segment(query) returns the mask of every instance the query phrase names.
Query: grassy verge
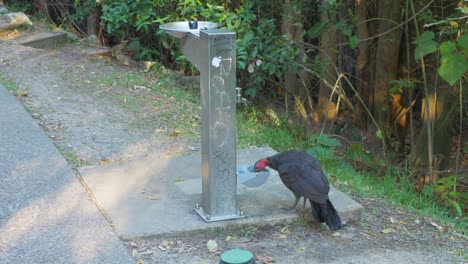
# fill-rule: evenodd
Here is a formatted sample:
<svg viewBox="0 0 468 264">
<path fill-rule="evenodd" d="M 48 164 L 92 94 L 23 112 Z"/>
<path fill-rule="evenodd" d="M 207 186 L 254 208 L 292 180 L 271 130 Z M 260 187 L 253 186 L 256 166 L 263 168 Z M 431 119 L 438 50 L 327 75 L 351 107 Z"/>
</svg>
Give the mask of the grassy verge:
<svg viewBox="0 0 468 264">
<path fill-rule="evenodd" d="M 396 206 L 416 211 L 423 216 L 428 216 L 436 219 L 446 225 L 451 226 L 455 230 L 462 232 L 468 228 L 468 224 L 466 218 L 458 218 L 450 217 L 447 209 L 439 205 L 433 198 L 417 193 L 414 188 L 409 171 L 399 171 L 394 167 L 385 175 L 378 175 L 371 172 L 360 172 L 343 159 L 335 156 L 329 156 L 325 155 L 318 158 L 323 166 L 333 185 L 346 192 L 350 192 L 362 197 L 373 198 L 378 199 Z M 294 131 L 287 127 L 282 125 L 274 126 L 265 121 L 263 114 L 253 108 L 248 111 L 240 111 L 238 114 L 238 146 L 241 148 L 251 146 L 269 146 L 278 151 L 290 149 L 306 149 L 311 147 L 308 139 L 304 139 L 294 136 Z"/>
<path fill-rule="evenodd" d="M 101 95 L 121 106 L 125 109 L 135 114 L 139 118 L 131 121 L 132 126 L 136 129 L 141 128 L 154 127 L 165 130 L 171 134 L 182 135 L 192 139 L 200 136 L 200 97 L 198 89 L 186 88 L 190 86 L 180 84 L 184 82 L 176 74 L 168 74 L 161 77 L 148 76 L 141 72 L 133 72 L 124 74 L 112 74 L 98 81 L 98 86 L 107 87 L 112 87 L 116 85 L 125 87 L 114 92 L 104 93 Z"/>
</svg>

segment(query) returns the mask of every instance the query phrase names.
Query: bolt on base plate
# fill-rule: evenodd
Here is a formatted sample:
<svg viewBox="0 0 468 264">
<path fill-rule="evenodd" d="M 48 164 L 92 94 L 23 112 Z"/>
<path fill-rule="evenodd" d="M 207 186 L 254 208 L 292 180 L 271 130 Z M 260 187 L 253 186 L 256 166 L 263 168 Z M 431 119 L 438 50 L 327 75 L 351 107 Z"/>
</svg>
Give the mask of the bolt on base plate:
<svg viewBox="0 0 468 264">
<path fill-rule="evenodd" d="M 236 214 L 217 216 L 212 216 L 204 211 L 202 206 L 201 208 L 197 203 L 193 209 L 205 222 L 212 222 L 228 220 L 236 219 L 245 218 L 244 212 L 238 209 L 236 210 L 237 212 Z"/>
</svg>

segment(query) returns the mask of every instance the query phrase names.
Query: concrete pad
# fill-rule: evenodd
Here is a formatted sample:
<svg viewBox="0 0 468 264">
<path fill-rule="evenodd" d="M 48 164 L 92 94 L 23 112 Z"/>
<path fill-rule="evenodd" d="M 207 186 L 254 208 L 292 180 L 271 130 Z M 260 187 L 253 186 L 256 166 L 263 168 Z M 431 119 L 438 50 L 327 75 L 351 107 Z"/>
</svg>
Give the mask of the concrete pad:
<svg viewBox="0 0 468 264">
<path fill-rule="evenodd" d="M 67 43 L 68 39 L 67 33 L 63 32 L 43 32 L 35 34 L 29 34 L 25 37 L 18 41 L 18 44 L 30 47 L 42 49 L 54 49 Z"/>
<path fill-rule="evenodd" d="M 272 170 L 264 185 L 257 188 L 250 188 L 244 184 L 238 184 L 238 208 L 242 210 L 247 217 L 242 219 L 206 223 L 193 210 L 196 203 L 201 203 L 201 154 L 172 157 L 152 158 L 115 164 L 109 164 L 93 167 L 83 167 L 78 170 L 88 187 L 93 193 L 98 203 L 114 223 L 121 236 L 125 239 L 136 237 L 159 235 L 168 233 L 189 231 L 251 223 L 279 222 L 297 218 L 297 213 L 289 209 L 294 201 L 294 196 L 282 183 L 276 171 Z M 341 192 L 332 187 L 330 198 L 344 221 L 360 219 L 363 207 Z M 277 152 L 270 148 L 256 148 L 237 151 L 237 165 L 244 165 L 251 164 L 260 158 L 273 155 Z"/>
</svg>

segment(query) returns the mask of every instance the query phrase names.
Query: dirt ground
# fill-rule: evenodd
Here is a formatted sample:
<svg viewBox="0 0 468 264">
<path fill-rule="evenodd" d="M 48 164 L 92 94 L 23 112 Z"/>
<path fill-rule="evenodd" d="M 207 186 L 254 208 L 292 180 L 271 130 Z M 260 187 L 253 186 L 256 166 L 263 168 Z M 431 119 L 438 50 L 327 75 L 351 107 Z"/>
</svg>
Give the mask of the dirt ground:
<svg viewBox="0 0 468 264">
<path fill-rule="evenodd" d="M 10 40 L 0 38 L 0 80 L 5 86 L 18 87 L 14 92 L 52 140 L 72 166 L 92 165 L 134 159 L 152 155 L 173 155 L 198 152 L 200 140 L 184 135 L 170 135 L 174 128 L 171 124 L 159 122 L 157 114 L 143 107 L 131 110 L 124 104 L 137 96 L 146 100 L 155 100 L 161 96 L 150 90 L 119 82 L 119 76 L 134 73 L 150 81 L 159 82 L 158 76 L 144 71 L 144 67 L 136 63 L 125 65 L 114 59 L 96 56 L 88 52 L 94 48 L 85 40 L 70 44 L 55 50 L 42 50 L 12 44 Z M 347 193 L 366 208 L 362 221 L 346 224 L 339 232 L 333 233 L 323 226 L 318 226 L 300 218 L 294 222 L 275 225 L 241 226 L 226 230 L 215 229 L 207 231 L 124 241 L 137 263 L 217 263 L 221 252 L 234 248 L 244 248 L 255 254 L 258 263 L 468 263 L 466 257 L 467 237 L 461 234 L 454 233 L 450 226 L 442 226 L 429 218 L 421 216 L 375 199 L 361 197 Z M 182 80 L 173 89 L 178 89 L 191 82 Z M 218 245 L 209 251 L 207 245 L 211 239 Z M 168 99 L 167 107 L 178 104 Z M 152 123 L 141 123 L 141 119 L 155 121 Z"/>
</svg>

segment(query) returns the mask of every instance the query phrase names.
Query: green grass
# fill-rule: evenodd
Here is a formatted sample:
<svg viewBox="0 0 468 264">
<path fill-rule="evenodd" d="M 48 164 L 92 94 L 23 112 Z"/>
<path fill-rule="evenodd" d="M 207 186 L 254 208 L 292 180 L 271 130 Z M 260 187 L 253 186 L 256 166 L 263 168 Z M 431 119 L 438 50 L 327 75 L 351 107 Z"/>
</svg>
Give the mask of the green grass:
<svg viewBox="0 0 468 264">
<path fill-rule="evenodd" d="M 301 149 L 306 147 L 305 142 L 298 138 L 292 130 L 283 124 L 276 125 L 265 121 L 265 116 L 262 112 L 258 111 L 254 108 L 238 111 L 237 116 L 237 148 L 257 147 L 268 146 L 278 151 L 282 151 L 290 149 Z"/>
<path fill-rule="evenodd" d="M 181 85 L 182 82 L 178 76 L 173 74 L 167 74 L 155 81 L 150 80 L 142 71 L 136 73 L 116 74 L 111 74 L 104 78 L 98 81 L 98 86 L 107 87 L 111 87 L 118 84 L 126 89 L 117 92 L 112 92 L 101 94 L 139 117 L 134 120 L 130 120 L 131 125 L 136 129 L 141 128 L 153 128 L 166 130 L 170 134 L 175 132 L 189 138 L 196 138 L 200 137 L 200 116 L 201 114 L 199 89 L 189 89 Z"/>
<path fill-rule="evenodd" d="M 432 198 L 421 194 L 415 191 L 413 182 L 411 182 L 411 175 L 409 171 L 399 171 L 395 168 L 391 168 L 385 175 L 381 175 L 371 172 L 360 172 L 344 160 L 338 157 L 324 155 L 318 157 L 332 184 L 341 190 L 354 193 L 362 197 L 366 197 L 375 198 L 396 206 L 415 211 L 422 215 L 431 217 L 447 225 L 452 226 L 458 231 L 467 230 L 468 226 L 466 218 L 458 218 L 450 217 L 448 209 L 440 205 Z M 290 149 L 301 149 L 305 150 L 310 147 L 309 139 L 298 137 L 296 133 L 285 125 L 273 125 L 271 121 L 266 119 L 264 114 L 254 108 L 252 109 L 239 111 L 237 120 L 238 134 L 238 139 L 237 143 L 239 148 L 243 148 L 251 146 L 269 146 L 278 151 Z"/>
</svg>

